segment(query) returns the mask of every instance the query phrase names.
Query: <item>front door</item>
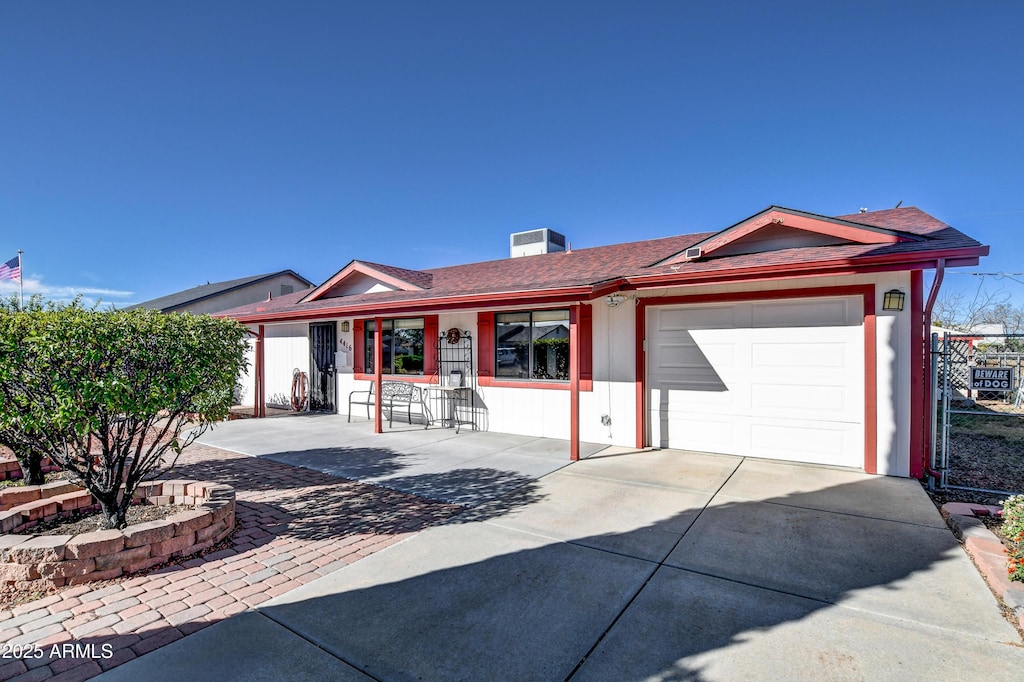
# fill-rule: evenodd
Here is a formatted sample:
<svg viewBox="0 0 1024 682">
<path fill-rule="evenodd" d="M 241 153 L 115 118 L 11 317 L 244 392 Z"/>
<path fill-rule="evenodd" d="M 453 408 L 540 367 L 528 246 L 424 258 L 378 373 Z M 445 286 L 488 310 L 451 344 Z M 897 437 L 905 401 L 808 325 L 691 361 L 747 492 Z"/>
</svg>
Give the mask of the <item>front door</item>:
<svg viewBox="0 0 1024 682">
<path fill-rule="evenodd" d="M 336 412 L 335 357 L 337 340 L 335 322 L 328 323 L 315 323 L 310 325 L 310 346 L 311 352 L 309 398 L 309 410 L 320 412 Z"/>
</svg>

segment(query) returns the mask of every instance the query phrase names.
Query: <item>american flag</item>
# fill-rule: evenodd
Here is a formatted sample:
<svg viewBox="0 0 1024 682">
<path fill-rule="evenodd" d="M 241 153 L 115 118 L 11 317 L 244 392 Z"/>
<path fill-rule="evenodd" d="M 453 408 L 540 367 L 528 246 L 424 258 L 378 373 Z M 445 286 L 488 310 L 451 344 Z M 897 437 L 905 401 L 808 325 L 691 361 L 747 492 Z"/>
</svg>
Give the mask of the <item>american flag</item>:
<svg viewBox="0 0 1024 682">
<path fill-rule="evenodd" d="M 21 269 L 19 259 L 17 256 L 12 259 L 0 265 L 0 281 L 7 280 L 14 280 L 21 281 Z"/>
</svg>

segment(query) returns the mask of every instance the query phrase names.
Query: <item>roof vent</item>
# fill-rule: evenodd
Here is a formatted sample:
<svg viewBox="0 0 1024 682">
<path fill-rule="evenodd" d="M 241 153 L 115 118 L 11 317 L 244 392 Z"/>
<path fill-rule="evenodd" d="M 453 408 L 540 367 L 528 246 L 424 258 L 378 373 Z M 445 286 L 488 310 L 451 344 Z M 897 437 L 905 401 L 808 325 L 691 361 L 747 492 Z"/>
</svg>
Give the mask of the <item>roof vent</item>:
<svg viewBox="0 0 1024 682">
<path fill-rule="evenodd" d="M 548 253 L 561 252 L 566 251 L 566 239 L 564 235 L 548 228 L 532 230 L 510 234 L 510 258 Z"/>
</svg>

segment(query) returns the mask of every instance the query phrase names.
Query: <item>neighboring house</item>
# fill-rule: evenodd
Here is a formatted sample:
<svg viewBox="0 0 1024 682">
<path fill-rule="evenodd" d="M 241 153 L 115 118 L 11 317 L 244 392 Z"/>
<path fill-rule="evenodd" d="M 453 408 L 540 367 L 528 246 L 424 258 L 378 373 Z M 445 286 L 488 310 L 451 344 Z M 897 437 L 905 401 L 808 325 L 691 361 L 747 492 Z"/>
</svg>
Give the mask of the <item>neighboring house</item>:
<svg viewBox="0 0 1024 682">
<path fill-rule="evenodd" d="M 925 346 L 931 313 L 925 309 L 923 270 L 975 265 L 989 248 L 918 209 L 908 207 L 833 218 L 774 206 L 723 230 L 568 251 L 563 236 L 544 230 L 548 253 L 419 271 L 354 260 L 317 288 L 223 312 L 249 325 L 258 336 L 249 396 L 288 393 L 293 369 L 309 371 L 317 406 L 346 414 L 348 393 L 392 377 L 423 384 L 438 383 L 438 339 L 444 349 L 446 330 L 459 329 L 473 337 L 471 385 L 478 426 L 492 431 L 568 439 L 575 459 L 580 441 L 635 447 L 661 447 L 843 466 L 878 474 L 921 476 L 927 451 Z M 398 347 L 422 353 L 422 367 L 394 362 Z M 536 239 L 522 232 L 511 239 L 513 252 Z M 375 362 L 379 342 L 383 363 Z"/>
<path fill-rule="evenodd" d="M 126 309 L 143 308 L 158 310 L 165 313 L 176 312 L 188 312 L 198 314 L 219 312 L 251 303 L 306 290 L 313 287 L 313 283 L 290 269 L 276 272 L 214 283 L 207 283 L 193 288 L 127 307 Z"/>
</svg>

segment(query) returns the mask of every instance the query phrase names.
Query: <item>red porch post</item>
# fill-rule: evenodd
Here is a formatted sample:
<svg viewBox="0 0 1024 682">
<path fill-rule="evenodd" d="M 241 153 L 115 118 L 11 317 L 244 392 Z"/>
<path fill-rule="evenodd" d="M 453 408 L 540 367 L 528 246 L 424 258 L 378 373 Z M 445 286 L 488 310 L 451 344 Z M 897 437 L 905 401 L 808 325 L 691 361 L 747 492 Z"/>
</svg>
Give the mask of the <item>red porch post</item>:
<svg viewBox="0 0 1024 682">
<path fill-rule="evenodd" d="M 375 404 L 375 433 L 382 433 L 382 406 L 381 395 L 383 368 L 383 354 L 382 331 L 383 322 L 382 318 L 378 317 L 373 321 L 375 322 L 374 341 L 374 377 L 375 385 L 374 390 L 376 395 Z"/>
<path fill-rule="evenodd" d="M 646 400 L 646 300 L 641 298 L 637 302 L 635 314 L 635 446 L 639 450 L 645 447 L 646 434 L 645 419 L 647 415 Z"/>
<path fill-rule="evenodd" d="M 265 348 L 264 344 L 265 336 L 265 329 L 264 325 L 259 325 L 255 341 L 255 359 L 254 366 L 255 381 L 254 404 L 253 417 L 260 418 L 266 416 L 265 390 Z"/>
<path fill-rule="evenodd" d="M 570 391 L 570 461 L 578 461 L 580 457 L 580 415 L 579 406 L 581 355 L 580 330 L 580 304 L 574 304 L 570 306 L 569 352 L 570 350 L 569 367 Z"/>
</svg>

